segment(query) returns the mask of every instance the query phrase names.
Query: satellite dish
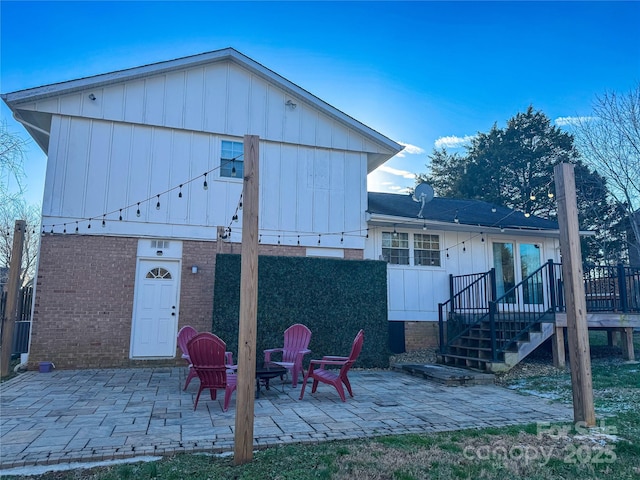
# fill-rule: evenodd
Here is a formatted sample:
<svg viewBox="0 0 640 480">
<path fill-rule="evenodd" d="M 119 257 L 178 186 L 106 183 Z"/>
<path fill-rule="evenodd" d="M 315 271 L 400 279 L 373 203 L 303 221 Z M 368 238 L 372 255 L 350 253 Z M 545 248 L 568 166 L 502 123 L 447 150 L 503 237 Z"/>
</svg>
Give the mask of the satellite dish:
<svg viewBox="0 0 640 480">
<path fill-rule="evenodd" d="M 434 190 L 429 184 L 425 183 L 419 183 L 414 190 L 413 197 L 412 197 L 414 201 L 421 203 L 421 208 L 418 214 L 418 218 L 423 218 L 423 210 L 426 204 L 432 200 L 434 196 Z"/>
</svg>

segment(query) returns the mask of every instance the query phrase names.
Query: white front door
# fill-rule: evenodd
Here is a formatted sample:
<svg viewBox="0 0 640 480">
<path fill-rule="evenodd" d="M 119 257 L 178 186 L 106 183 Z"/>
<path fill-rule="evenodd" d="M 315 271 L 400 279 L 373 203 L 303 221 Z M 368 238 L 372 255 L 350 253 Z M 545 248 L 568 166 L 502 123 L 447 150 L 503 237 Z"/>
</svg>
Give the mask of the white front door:
<svg viewBox="0 0 640 480">
<path fill-rule="evenodd" d="M 132 325 L 131 358 L 150 357 L 174 357 L 176 350 L 176 339 L 178 319 L 178 289 L 179 261 L 139 260 L 136 278 L 134 311 Z"/>
</svg>

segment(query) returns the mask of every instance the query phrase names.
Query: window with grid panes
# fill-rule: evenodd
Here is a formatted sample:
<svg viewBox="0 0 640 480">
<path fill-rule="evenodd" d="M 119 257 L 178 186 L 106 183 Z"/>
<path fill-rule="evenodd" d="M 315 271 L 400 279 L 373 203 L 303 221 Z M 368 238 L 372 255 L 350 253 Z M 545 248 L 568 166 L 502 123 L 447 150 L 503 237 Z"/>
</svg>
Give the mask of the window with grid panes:
<svg viewBox="0 0 640 480">
<path fill-rule="evenodd" d="M 387 262 L 391 264 L 404 265 L 409 265 L 409 244 L 408 233 L 392 232 L 382 232 L 382 255 Z"/>
<path fill-rule="evenodd" d="M 439 235 L 423 234 L 413 234 L 414 265 L 425 266 L 441 266 L 440 254 Z"/>
<path fill-rule="evenodd" d="M 244 164 L 243 159 L 244 147 L 242 142 L 236 142 L 223 140 L 221 143 L 221 152 L 220 175 L 222 177 L 229 177 L 242 179 L 243 177 Z"/>
</svg>

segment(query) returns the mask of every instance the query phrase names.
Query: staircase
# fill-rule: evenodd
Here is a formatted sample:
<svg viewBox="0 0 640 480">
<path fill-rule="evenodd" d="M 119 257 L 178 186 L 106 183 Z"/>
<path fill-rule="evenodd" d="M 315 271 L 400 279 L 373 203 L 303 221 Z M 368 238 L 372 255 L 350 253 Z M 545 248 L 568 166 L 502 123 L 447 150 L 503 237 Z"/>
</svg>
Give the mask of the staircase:
<svg viewBox="0 0 640 480">
<path fill-rule="evenodd" d="M 495 271 L 452 278 L 450 282 L 452 295 L 448 301 L 439 305 L 440 337 L 440 352 L 437 360 L 441 364 L 492 373 L 508 371 L 554 334 L 555 313 L 561 288 L 559 265 L 550 261 L 496 299 Z"/>
<path fill-rule="evenodd" d="M 438 358 L 438 363 L 451 366 L 467 368 L 484 372 L 497 373 L 507 371 L 517 364 L 554 334 L 554 318 L 548 314 L 541 318 L 536 318 L 534 325 L 529 321 L 515 321 L 507 315 L 498 314 L 495 320 L 497 341 L 503 343 L 519 335 L 519 339 L 509 342 L 510 346 L 494 355 L 492 350 L 491 327 L 489 319 L 483 320 L 475 324 L 466 332 L 447 345 L 446 353 L 439 353 Z"/>
</svg>

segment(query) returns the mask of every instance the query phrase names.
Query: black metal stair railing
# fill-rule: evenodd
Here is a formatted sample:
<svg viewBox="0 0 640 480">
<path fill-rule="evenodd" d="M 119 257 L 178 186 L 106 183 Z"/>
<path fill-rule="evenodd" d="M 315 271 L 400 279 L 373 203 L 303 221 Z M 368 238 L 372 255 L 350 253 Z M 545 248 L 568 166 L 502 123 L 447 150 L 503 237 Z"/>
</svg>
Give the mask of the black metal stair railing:
<svg viewBox="0 0 640 480">
<path fill-rule="evenodd" d="M 489 303 L 495 296 L 495 268 L 487 272 L 467 275 L 457 276 L 450 275 L 450 298 L 446 302 L 438 304 L 439 318 L 439 337 L 440 353 L 445 354 L 449 346 L 457 339 L 469 332 L 474 326 L 479 324 L 489 315 Z"/>
<path fill-rule="evenodd" d="M 557 301 L 562 298 L 562 278 L 561 265 L 550 260 L 527 276 L 519 283 L 506 291 L 499 297 L 489 303 L 489 312 L 487 320 L 490 331 L 491 347 L 493 360 L 497 361 L 502 353 L 514 346 L 519 341 L 527 338 L 528 334 L 538 327 L 543 319 L 554 320 L 553 314 L 561 309 L 562 302 Z"/>
</svg>

